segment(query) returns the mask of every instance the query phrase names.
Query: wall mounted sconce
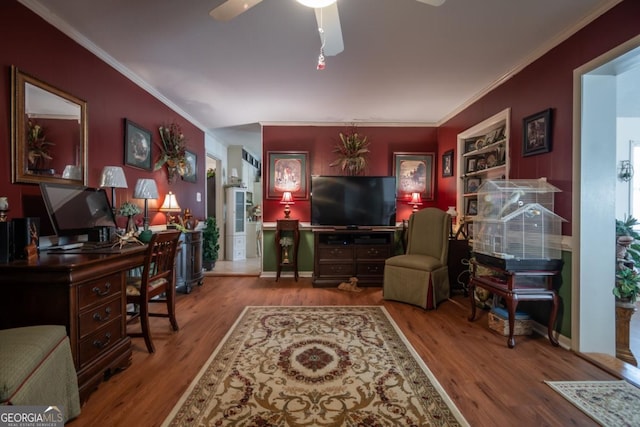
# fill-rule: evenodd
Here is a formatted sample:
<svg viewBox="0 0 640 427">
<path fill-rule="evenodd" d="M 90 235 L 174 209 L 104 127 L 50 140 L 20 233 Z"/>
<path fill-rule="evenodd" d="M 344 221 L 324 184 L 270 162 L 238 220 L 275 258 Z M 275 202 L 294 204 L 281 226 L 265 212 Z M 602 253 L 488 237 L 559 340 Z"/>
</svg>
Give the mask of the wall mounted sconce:
<svg viewBox="0 0 640 427">
<path fill-rule="evenodd" d="M 291 192 L 287 191 L 286 191 L 282 193 L 282 198 L 280 202 L 280 203 L 285 205 L 284 213 L 285 215 L 285 219 L 289 219 L 290 217 L 290 205 L 295 204 Z"/>
<path fill-rule="evenodd" d="M 149 228 L 148 199 L 157 199 L 159 196 L 157 186 L 155 180 L 151 179 L 138 179 L 133 195 L 133 198 L 138 199 L 144 199 L 144 215 L 143 224 L 144 230 L 139 234 L 138 239 L 144 242 L 150 242 L 152 235 L 152 233 Z"/>
<path fill-rule="evenodd" d="M 167 225 L 174 224 L 176 216 L 171 213 L 178 213 L 182 211 L 176 199 L 175 195 L 170 191 L 166 196 L 162 205 L 158 211 L 165 212 L 167 219 Z"/>
<path fill-rule="evenodd" d="M 115 188 L 128 188 L 126 177 L 122 168 L 118 166 L 105 166 L 103 169 L 101 174 L 100 187 L 111 187 L 111 198 L 112 210 L 115 216 L 116 212 L 116 207 Z"/>
<path fill-rule="evenodd" d="M 618 177 L 621 181 L 626 182 L 630 182 L 634 175 L 634 170 L 630 160 L 623 160 L 619 162 L 618 173 Z"/>
<path fill-rule="evenodd" d="M 412 213 L 414 213 L 418 211 L 418 206 L 422 205 L 422 203 L 421 196 L 419 192 L 414 192 L 409 203 L 411 205 L 413 205 Z"/>
</svg>

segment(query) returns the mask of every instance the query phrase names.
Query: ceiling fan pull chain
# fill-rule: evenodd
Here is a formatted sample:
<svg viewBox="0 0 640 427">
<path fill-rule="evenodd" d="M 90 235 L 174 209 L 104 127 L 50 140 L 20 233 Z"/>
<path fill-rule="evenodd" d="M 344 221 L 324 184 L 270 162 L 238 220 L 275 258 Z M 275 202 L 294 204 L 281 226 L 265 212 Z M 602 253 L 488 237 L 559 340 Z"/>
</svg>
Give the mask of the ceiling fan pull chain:
<svg viewBox="0 0 640 427">
<path fill-rule="evenodd" d="M 325 62 L 324 52 L 325 42 L 326 42 L 324 30 L 323 28 L 322 9 L 320 9 L 320 24 L 318 30 L 320 35 L 321 43 L 320 55 L 318 56 L 317 70 L 324 70 L 326 65 Z"/>
</svg>

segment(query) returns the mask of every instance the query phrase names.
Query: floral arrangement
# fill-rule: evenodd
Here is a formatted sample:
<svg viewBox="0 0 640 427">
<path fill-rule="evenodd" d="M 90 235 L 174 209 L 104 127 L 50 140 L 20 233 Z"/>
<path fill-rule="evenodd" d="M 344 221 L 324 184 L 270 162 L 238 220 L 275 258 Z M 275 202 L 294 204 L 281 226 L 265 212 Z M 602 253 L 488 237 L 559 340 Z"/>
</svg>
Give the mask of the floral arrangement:
<svg viewBox="0 0 640 427">
<path fill-rule="evenodd" d="M 28 124 L 27 138 L 28 146 L 28 162 L 35 165 L 40 161 L 47 160 L 51 160 L 52 158 L 49 151 L 51 146 L 56 145 L 53 143 L 45 140 L 44 129 L 39 125 L 29 119 Z"/>
<path fill-rule="evenodd" d="M 282 237 L 279 242 L 280 245 L 284 247 L 292 246 L 293 244 L 293 239 L 290 237 Z"/>
<path fill-rule="evenodd" d="M 340 141 L 335 147 L 333 152 L 338 154 L 338 158 L 329 165 L 332 167 L 339 166 L 342 172 L 348 175 L 358 175 L 363 172 L 367 165 L 367 156 L 369 152 L 369 142 L 366 136 L 359 134 L 356 127 L 352 126 L 350 130 L 344 133 L 339 132 Z"/>
<path fill-rule="evenodd" d="M 178 167 L 178 172 L 186 170 L 186 140 L 179 125 L 175 123 L 172 123 L 167 126 L 164 125 L 159 127 L 159 131 L 161 142 L 160 146 L 161 150 L 161 156 L 155 164 L 154 170 L 158 170 L 165 164 L 173 168 Z"/>
<path fill-rule="evenodd" d="M 127 217 L 139 214 L 141 212 L 139 207 L 135 204 L 131 202 L 128 201 L 123 203 L 120 207 L 118 211 L 118 214 L 122 216 L 127 216 Z"/>
<path fill-rule="evenodd" d="M 207 178 L 215 178 L 216 170 L 212 168 L 208 168 L 210 169 L 207 169 L 206 174 Z"/>
</svg>

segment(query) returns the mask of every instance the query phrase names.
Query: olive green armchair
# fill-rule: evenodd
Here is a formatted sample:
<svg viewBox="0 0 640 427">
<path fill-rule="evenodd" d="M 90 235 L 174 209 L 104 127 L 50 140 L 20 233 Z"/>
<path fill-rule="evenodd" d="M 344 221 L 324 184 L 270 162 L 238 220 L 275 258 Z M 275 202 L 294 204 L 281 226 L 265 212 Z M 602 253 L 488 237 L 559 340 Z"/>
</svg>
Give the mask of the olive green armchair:
<svg viewBox="0 0 640 427">
<path fill-rule="evenodd" d="M 383 289 L 383 299 L 399 301 L 429 309 L 435 309 L 437 304 L 449 297 L 449 277 L 447 264 L 451 218 L 446 212 L 436 208 L 426 208 L 411 215 L 409 222 L 408 235 L 408 246 L 405 254 L 388 258 L 385 263 Z"/>
</svg>

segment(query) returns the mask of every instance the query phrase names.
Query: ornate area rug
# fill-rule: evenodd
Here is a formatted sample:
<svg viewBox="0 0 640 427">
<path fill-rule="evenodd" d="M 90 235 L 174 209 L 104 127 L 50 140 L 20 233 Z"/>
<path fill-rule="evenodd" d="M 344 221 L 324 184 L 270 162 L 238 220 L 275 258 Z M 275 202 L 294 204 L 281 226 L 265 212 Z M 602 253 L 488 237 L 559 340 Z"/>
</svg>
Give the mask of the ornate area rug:
<svg viewBox="0 0 640 427">
<path fill-rule="evenodd" d="M 168 426 L 410 426 L 468 426 L 467 422 L 399 330 L 383 306 L 327 306 L 321 307 L 247 307 L 202 369 L 163 425 Z"/>
<path fill-rule="evenodd" d="M 640 426 L 640 389 L 624 381 L 572 381 L 562 382 L 546 381 L 547 384 L 601 425 L 609 427 L 618 426 Z"/>
</svg>

